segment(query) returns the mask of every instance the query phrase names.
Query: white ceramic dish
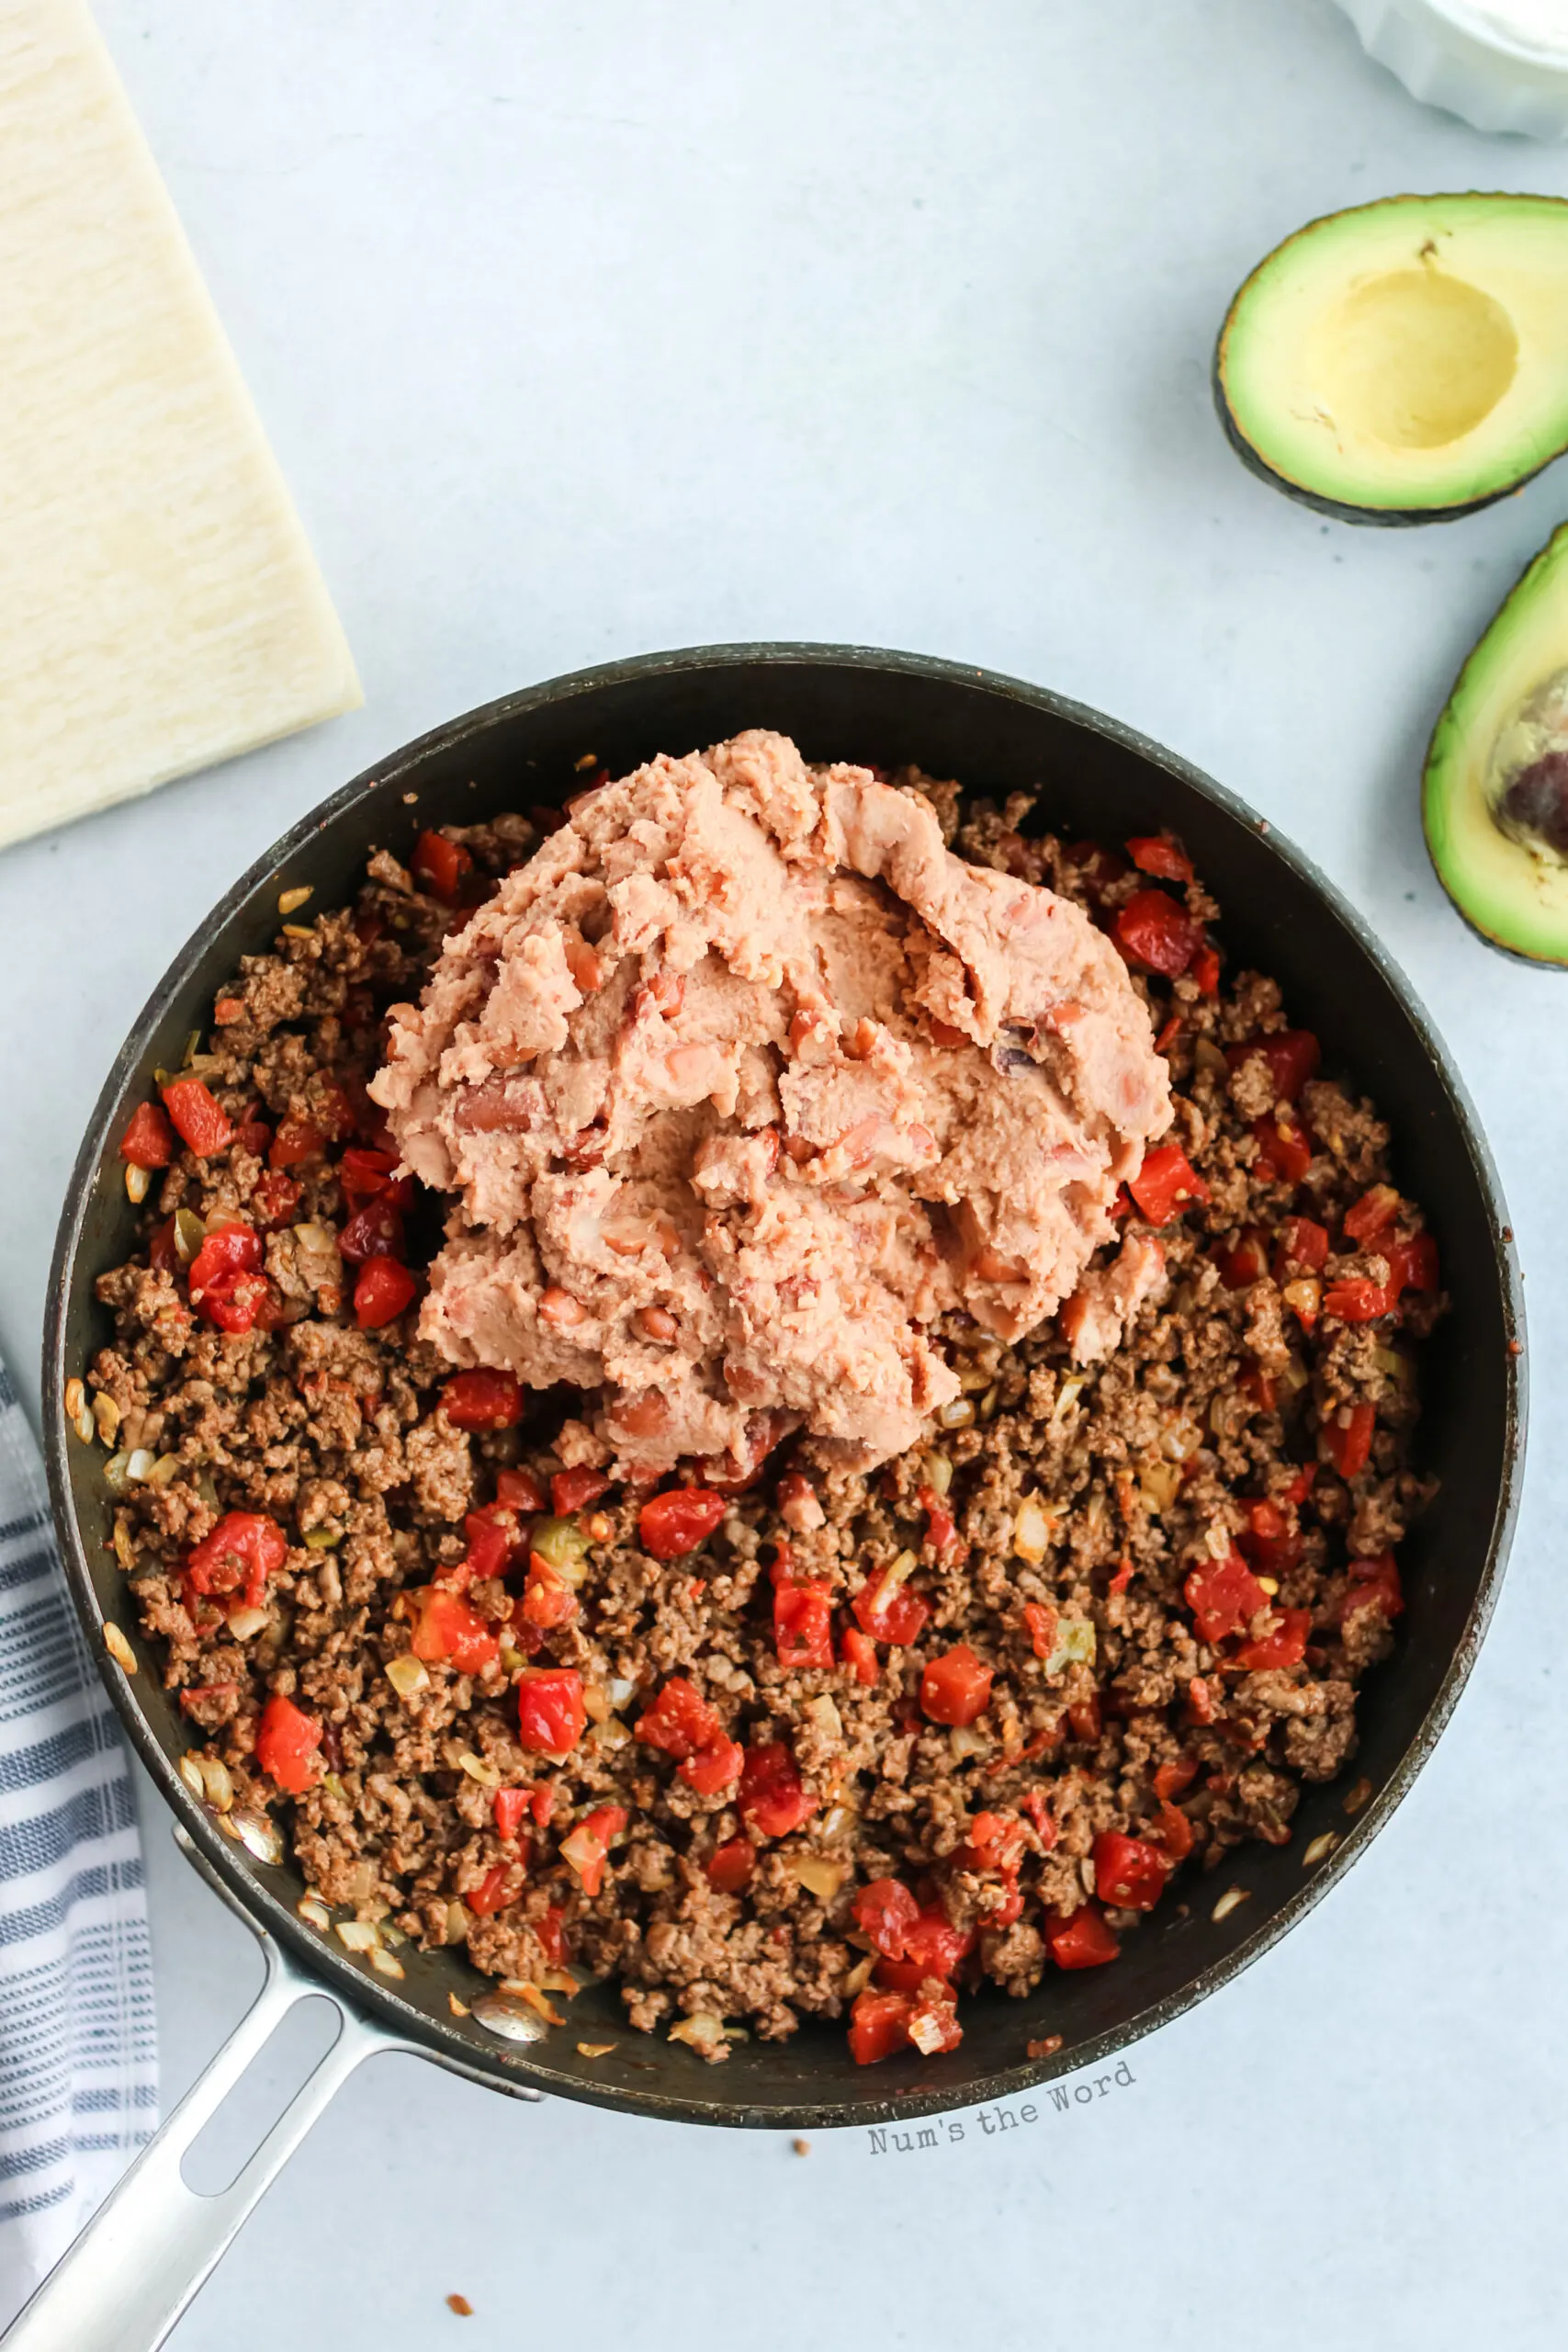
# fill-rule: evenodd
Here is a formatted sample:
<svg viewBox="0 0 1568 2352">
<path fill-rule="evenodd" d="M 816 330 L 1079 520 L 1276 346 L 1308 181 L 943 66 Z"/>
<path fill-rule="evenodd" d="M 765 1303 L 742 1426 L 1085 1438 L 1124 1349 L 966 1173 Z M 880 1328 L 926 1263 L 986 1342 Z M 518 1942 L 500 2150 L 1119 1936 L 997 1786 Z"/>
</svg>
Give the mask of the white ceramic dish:
<svg viewBox="0 0 1568 2352">
<path fill-rule="evenodd" d="M 1436 0 L 1336 0 L 1356 27 L 1367 53 L 1393 73 L 1416 99 L 1455 114 L 1481 130 L 1512 132 L 1555 141 L 1568 137 L 1568 5 L 1563 6 L 1559 48 L 1545 35 L 1540 46 L 1490 16 L 1484 0 L 1471 7 L 1457 0 L 1444 6 Z M 1506 0 L 1497 0 L 1498 18 L 1506 17 Z"/>
</svg>

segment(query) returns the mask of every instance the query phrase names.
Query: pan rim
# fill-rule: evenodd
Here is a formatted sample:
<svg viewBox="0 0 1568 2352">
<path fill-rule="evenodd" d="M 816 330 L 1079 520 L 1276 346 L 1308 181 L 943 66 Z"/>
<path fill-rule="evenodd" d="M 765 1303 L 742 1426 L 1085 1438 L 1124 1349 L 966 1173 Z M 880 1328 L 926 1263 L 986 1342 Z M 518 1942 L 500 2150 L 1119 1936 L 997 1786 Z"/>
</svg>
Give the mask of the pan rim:
<svg viewBox="0 0 1568 2352">
<path fill-rule="evenodd" d="M 333 1994 L 446 2067 L 504 2092 L 535 2089 L 613 2111 L 662 2120 L 773 2130 L 846 2128 L 907 2121 L 1019 2094 L 1100 2064 L 1186 2013 L 1255 1963 L 1300 1921 L 1367 1849 L 1413 1785 L 1453 1714 L 1495 1607 L 1520 1504 L 1528 1396 L 1523 1293 L 1506 1203 L 1484 1134 L 1461 1079 L 1413 989 L 1362 916 L 1310 858 L 1238 797 L 1165 746 L 1090 707 L 1009 674 L 927 654 L 814 641 L 746 641 L 664 650 L 581 669 L 515 691 L 437 725 L 373 764 L 312 808 L 244 870 L 176 952 L 133 1022 L 98 1094 L 71 1170 L 49 1275 L 42 1362 L 44 1449 L 54 1522 L 72 1600 L 96 1670 L 158 1792 L 240 1905 Z M 405 2000 L 314 1935 L 247 1869 L 181 1781 L 122 1673 L 109 1671 L 96 1593 L 71 1491 L 64 1401 L 67 1287 L 110 1123 L 163 1010 L 197 967 L 210 940 L 283 865 L 359 802 L 451 748 L 532 710 L 602 688 L 716 669 L 764 667 L 863 671 L 963 687 L 1069 723 L 1179 781 L 1255 834 L 1325 905 L 1373 966 L 1399 1005 L 1440 1084 L 1491 1220 L 1493 1273 L 1509 1340 L 1501 1476 L 1475 1599 L 1438 1689 L 1398 1763 L 1329 1858 L 1226 1953 L 1120 2025 L 1059 2053 L 966 2081 L 843 2098 L 761 2106 L 697 2089 L 688 2098 L 593 2084 L 560 2073 L 525 2050 L 491 2052 Z"/>
</svg>

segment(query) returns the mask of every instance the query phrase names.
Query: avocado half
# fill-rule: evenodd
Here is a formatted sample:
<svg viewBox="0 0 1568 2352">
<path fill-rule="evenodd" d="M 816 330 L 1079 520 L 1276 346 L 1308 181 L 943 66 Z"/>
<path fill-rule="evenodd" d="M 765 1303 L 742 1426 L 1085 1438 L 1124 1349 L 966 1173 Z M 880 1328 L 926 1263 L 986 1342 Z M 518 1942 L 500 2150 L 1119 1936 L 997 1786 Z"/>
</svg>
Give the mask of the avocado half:
<svg viewBox="0 0 1568 2352">
<path fill-rule="evenodd" d="M 1460 911 L 1490 942 L 1525 958 L 1568 965 L 1568 526 L 1563 526 L 1528 568 L 1470 655 L 1435 729 L 1425 766 L 1423 799 L 1426 837 L 1436 871 Z"/>
<path fill-rule="evenodd" d="M 1568 199 L 1532 195 L 1473 194 L 1393 197 L 1313 221 L 1271 252 L 1236 293 L 1219 336 L 1214 363 L 1215 402 L 1234 447 L 1260 478 L 1325 513 L 1350 521 L 1405 526 L 1472 513 L 1512 491 L 1568 448 Z"/>
</svg>

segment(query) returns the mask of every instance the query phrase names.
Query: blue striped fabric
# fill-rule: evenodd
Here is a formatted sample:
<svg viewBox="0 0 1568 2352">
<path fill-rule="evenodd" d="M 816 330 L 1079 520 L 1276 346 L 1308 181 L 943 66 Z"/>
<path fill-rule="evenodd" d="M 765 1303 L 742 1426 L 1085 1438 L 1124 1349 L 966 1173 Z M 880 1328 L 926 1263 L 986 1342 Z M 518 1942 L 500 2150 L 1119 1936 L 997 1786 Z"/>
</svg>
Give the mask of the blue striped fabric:
<svg viewBox="0 0 1568 2352">
<path fill-rule="evenodd" d="M 0 2327 L 7 2323 L 155 2128 L 157 2095 L 155 2021 L 143 1874 L 131 1783 L 116 1718 L 86 1655 L 60 1571 L 37 1451 L 4 1366 L 0 1363 Z"/>
</svg>

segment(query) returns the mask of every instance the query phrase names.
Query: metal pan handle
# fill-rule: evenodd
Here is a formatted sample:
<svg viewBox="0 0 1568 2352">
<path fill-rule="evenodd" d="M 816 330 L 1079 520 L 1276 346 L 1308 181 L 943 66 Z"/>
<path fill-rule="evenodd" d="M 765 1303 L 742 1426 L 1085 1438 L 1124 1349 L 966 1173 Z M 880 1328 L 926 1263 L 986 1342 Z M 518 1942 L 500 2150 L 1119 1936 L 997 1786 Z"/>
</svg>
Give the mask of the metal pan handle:
<svg viewBox="0 0 1568 2352">
<path fill-rule="evenodd" d="M 272 1937 L 237 1904 L 182 1828 L 175 1827 L 175 1839 L 197 1869 L 258 1938 L 267 1968 L 262 1990 L 249 2011 L 3 2337 L 8 2352 L 152 2352 L 162 2345 L 272 2182 L 344 2080 L 367 2057 L 387 2050 L 430 2055 L 349 2007 L 333 1988 L 304 1973 Z M 215 2196 L 194 2193 L 181 2177 L 184 2159 L 197 2136 L 290 2009 L 306 1997 L 327 1998 L 336 2009 L 340 2027 L 335 2041 L 231 2184 Z"/>
</svg>

